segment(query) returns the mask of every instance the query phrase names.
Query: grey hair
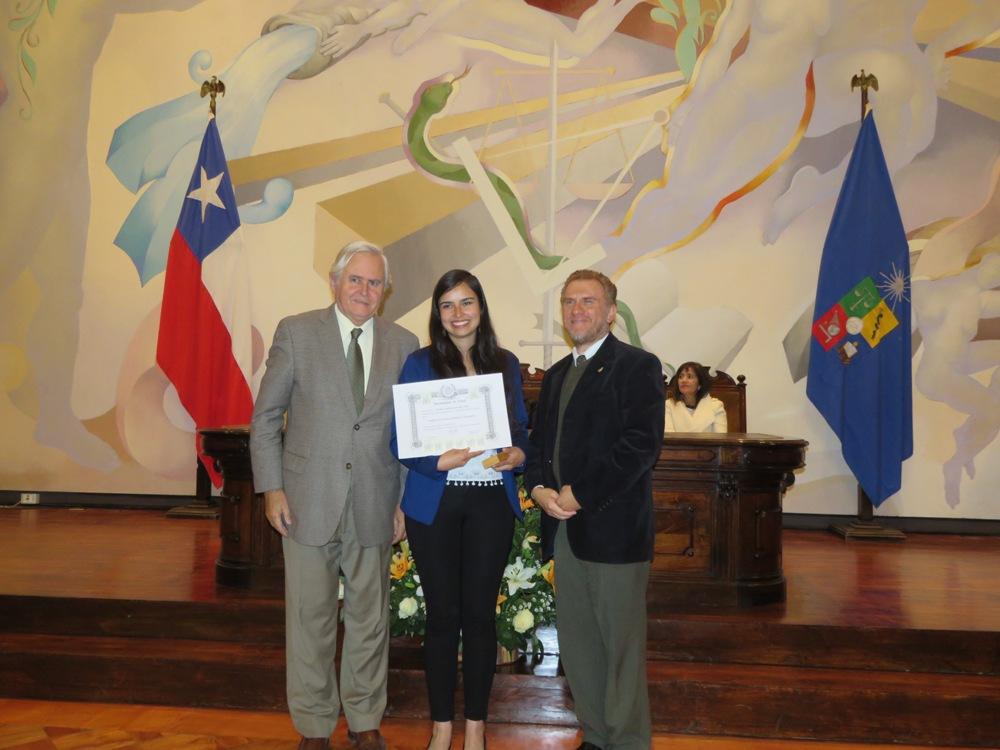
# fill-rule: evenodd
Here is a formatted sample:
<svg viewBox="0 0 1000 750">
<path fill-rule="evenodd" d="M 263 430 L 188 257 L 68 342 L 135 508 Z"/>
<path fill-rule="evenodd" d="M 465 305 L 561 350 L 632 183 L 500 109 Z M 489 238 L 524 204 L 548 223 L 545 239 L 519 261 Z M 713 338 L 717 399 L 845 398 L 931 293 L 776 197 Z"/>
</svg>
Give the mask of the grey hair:
<svg viewBox="0 0 1000 750">
<path fill-rule="evenodd" d="M 391 279 L 388 260 L 382 248 L 378 246 L 363 240 L 357 240 L 349 243 L 340 250 L 330 267 L 329 274 L 330 279 L 336 284 L 341 273 L 355 255 L 359 253 L 370 253 L 376 255 L 382 259 L 384 270 L 383 284 L 387 289 L 391 284 Z"/>
</svg>

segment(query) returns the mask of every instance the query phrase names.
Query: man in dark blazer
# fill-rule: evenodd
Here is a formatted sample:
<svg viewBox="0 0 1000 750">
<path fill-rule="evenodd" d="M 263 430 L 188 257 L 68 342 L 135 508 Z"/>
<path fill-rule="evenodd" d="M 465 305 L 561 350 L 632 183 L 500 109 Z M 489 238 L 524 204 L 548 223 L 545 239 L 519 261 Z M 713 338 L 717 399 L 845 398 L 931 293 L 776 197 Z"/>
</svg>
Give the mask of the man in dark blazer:
<svg viewBox="0 0 1000 750">
<path fill-rule="evenodd" d="M 380 750 L 386 746 L 378 730 L 385 707 L 388 651 L 388 567 L 392 543 L 403 536 L 403 517 L 398 507 L 404 470 L 389 450 L 390 430 L 393 418 L 392 391 L 406 357 L 418 347 L 416 336 L 375 316 L 389 281 L 387 261 L 379 247 L 357 241 L 342 249 L 329 272 L 335 303 L 329 307 L 286 318 L 277 327 L 254 410 L 251 432 L 251 454 L 256 492 L 264 493 L 267 520 L 282 536 L 285 569 L 287 696 L 293 723 L 302 735 L 301 750 L 326 750 L 342 706 L 352 740 L 360 750 Z M 338 620 L 338 574 L 344 572 L 344 638 L 339 689 L 333 672 Z"/>
<path fill-rule="evenodd" d="M 648 750 L 652 741 L 646 679 L 646 590 L 654 538 L 651 475 L 661 449 L 664 419 L 664 395 L 661 363 L 655 356 L 619 341 L 609 332 L 616 316 L 616 287 L 604 274 L 584 269 L 571 274 L 563 286 L 561 302 L 563 324 L 575 347 L 570 355 L 556 363 L 544 376 L 531 440 L 535 449 L 527 465 L 527 479 L 535 502 L 542 508 L 543 550 L 555 558 L 557 626 L 561 657 L 584 736 L 579 750 Z"/>
</svg>

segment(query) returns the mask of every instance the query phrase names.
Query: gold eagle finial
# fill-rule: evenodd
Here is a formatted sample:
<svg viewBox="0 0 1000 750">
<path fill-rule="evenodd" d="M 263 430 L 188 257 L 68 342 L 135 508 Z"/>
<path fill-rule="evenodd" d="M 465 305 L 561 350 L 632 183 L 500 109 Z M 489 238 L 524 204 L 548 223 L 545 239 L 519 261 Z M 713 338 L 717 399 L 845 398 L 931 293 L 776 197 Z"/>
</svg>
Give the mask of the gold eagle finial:
<svg viewBox="0 0 1000 750">
<path fill-rule="evenodd" d="M 206 95 L 210 96 L 210 112 L 213 117 L 216 115 L 216 99 L 217 95 L 225 96 L 225 84 L 214 75 L 210 79 L 203 82 L 200 91 L 200 95 L 203 99 Z"/>
<path fill-rule="evenodd" d="M 860 74 L 855 74 L 851 80 L 851 90 L 861 87 L 861 112 L 862 120 L 867 113 L 869 105 L 868 102 L 868 89 L 872 87 L 875 91 L 879 91 L 878 79 L 874 74 L 866 73 L 862 68 Z"/>
</svg>

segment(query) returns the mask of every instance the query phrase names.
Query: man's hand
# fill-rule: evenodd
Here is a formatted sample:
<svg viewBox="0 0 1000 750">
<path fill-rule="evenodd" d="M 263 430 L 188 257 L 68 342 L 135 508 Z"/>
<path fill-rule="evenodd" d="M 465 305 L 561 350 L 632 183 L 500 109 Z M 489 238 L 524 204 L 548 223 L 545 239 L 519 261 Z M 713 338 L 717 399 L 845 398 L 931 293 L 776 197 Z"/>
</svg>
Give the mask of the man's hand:
<svg viewBox="0 0 1000 750">
<path fill-rule="evenodd" d="M 574 510 L 567 510 L 561 507 L 558 503 L 559 494 L 555 489 L 544 487 L 535 487 L 531 493 L 532 500 L 548 515 L 559 520 L 566 520 L 572 517 L 577 512 Z"/>
<path fill-rule="evenodd" d="M 517 447 L 504 448 L 502 452 L 508 457 L 502 462 L 492 467 L 496 471 L 511 471 L 525 462 L 526 458 L 524 451 Z"/>
<path fill-rule="evenodd" d="M 451 449 L 440 455 L 438 460 L 437 467 L 438 471 L 447 471 L 465 466 L 471 459 L 482 454 L 484 451 L 472 451 L 468 448 L 463 449 Z"/>
<path fill-rule="evenodd" d="M 572 490 L 571 485 L 564 485 L 561 489 L 556 500 L 558 506 L 565 511 L 570 511 L 574 513 L 582 508 L 577 500 Z"/>
<path fill-rule="evenodd" d="M 321 43 L 319 47 L 321 53 L 334 59 L 343 57 L 366 41 L 370 35 L 362 28 L 362 24 L 342 24 L 333 28 L 329 35 Z"/>
<path fill-rule="evenodd" d="M 265 516 L 272 527 L 283 537 L 287 537 L 289 528 L 292 523 L 292 518 L 286 496 L 283 489 L 278 489 L 264 492 L 265 508 Z"/>
<path fill-rule="evenodd" d="M 396 506 L 394 513 L 393 524 L 393 531 L 392 544 L 394 545 L 406 538 L 405 520 L 403 512 L 401 510 L 400 506 Z"/>
</svg>

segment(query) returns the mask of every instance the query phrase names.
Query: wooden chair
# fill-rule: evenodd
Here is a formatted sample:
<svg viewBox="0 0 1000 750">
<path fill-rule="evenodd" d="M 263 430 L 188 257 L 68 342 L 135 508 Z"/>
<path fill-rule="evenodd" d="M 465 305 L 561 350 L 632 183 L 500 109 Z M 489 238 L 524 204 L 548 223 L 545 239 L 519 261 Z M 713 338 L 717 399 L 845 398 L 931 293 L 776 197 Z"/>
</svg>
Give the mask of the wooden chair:
<svg viewBox="0 0 1000 750">
<path fill-rule="evenodd" d="M 738 375 L 735 380 L 728 374 L 722 371 L 716 371 L 716 375 L 711 380 L 710 394 L 722 401 L 726 409 L 729 432 L 746 432 L 747 421 L 746 412 L 746 380 L 744 375 Z M 529 365 L 522 363 L 521 370 L 524 397 L 529 417 L 529 428 L 533 426 L 536 407 L 540 392 L 541 384 L 545 371 L 540 368 L 529 370 Z M 668 382 L 664 382 L 665 394 Z"/>
<path fill-rule="evenodd" d="M 721 401 L 725 407 L 729 432 L 747 433 L 746 398 L 746 377 L 740 373 L 735 380 L 727 373 L 717 370 L 715 376 L 710 378 L 710 394 Z M 669 387 L 673 380 L 665 382 L 665 389 Z"/>
</svg>

